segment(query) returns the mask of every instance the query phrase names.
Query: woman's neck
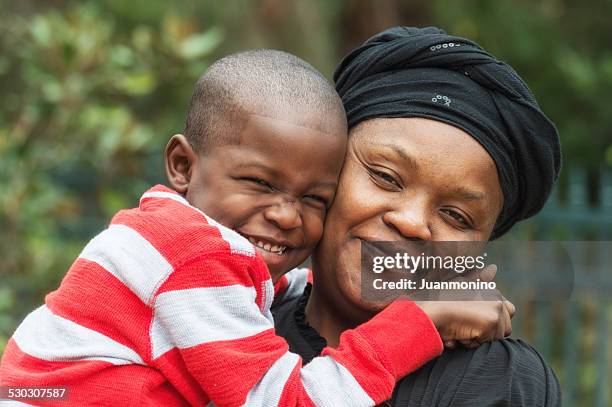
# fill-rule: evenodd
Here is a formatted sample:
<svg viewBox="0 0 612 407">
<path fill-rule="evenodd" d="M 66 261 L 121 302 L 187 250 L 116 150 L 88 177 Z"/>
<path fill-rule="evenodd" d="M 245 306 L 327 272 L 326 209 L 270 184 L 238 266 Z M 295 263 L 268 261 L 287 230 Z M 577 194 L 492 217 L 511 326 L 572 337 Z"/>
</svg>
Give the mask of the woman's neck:
<svg viewBox="0 0 612 407">
<path fill-rule="evenodd" d="M 358 324 L 341 315 L 338 308 L 325 299 L 329 298 L 319 289 L 318 291 L 314 285 L 305 310 L 306 320 L 310 326 L 316 330 L 322 337 L 326 339 L 328 346 L 333 347 L 337 347 L 341 333 L 346 330 L 353 328 Z"/>
</svg>

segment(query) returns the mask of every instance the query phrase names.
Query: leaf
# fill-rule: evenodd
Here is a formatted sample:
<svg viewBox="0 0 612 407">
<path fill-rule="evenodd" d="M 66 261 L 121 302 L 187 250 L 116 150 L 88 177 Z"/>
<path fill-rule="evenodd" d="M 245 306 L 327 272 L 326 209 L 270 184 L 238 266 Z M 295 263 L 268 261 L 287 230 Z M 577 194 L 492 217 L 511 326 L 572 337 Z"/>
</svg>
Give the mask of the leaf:
<svg viewBox="0 0 612 407">
<path fill-rule="evenodd" d="M 8 287 L 0 287 L 0 312 L 9 311 L 14 307 L 15 300 L 15 296 L 13 290 Z"/>
<path fill-rule="evenodd" d="M 208 54 L 219 45 L 223 37 L 221 30 L 216 28 L 214 28 L 202 33 L 193 35 L 185 39 L 180 45 L 178 52 L 180 56 L 186 59 L 193 59 L 201 57 Z"/>
<path fill-rule="evenodd" d="M 143 71 L 141 72 L 132 73 L 120 78 L 118 81 L 118 87 L 129 95 L 143 95 L 148 94 L 156 87 L 156 79 L 151 71 Z"/>
<path fill-rule="evenodd" d="M 51 42 L 51 29 L 48 20 L 43 16 L 38 16 L 33 19 L 30 31 L 36 43 L 43 47 L 47 47 Z"/>
</svg>

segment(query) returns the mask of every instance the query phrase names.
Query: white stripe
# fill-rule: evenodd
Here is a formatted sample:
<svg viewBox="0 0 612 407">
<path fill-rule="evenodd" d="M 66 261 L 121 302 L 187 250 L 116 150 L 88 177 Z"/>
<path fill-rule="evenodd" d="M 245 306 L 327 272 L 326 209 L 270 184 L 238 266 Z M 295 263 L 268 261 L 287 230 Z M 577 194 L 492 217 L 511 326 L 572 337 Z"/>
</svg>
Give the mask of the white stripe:
<svg viewBox="0 0 612 407">
<path fill-rule="evenodd" d="M 172 271 L 172 267 L 168 262 L 147 240 L 134 230 L 124 225 L 112 225 L 89 242 L 79 257 L 96 262 L 120 280 L 146 304 L 149 304 L 156 290 Z"/>
<path fill-rule="evenodd" d="M 298 268 L 292 270 L 285 275 L 288 282 L 288 286 L 283 295 L 282 301 L 285 302 L 290 300 L 294 298 L 298 298 L 302 296 L 308 281 L 308 277 L 309 271 L 307 268 Z"/>
<path fill-rule="evenodd" d="M 67 361 L 95 360 L 108 362 L 115 365 L 136 364 L 144 364 L 139 355 L 131 349 L 98 332 L 82 326 L 74 322 L 54 314 L 44 305 L 28 315 L 14 333 L 13 338 L 20 349 L 27 354 L 48 361 Z"/>
<path fill-rule="evenodd" d="M 5 407 L 35 407 L 32 405 L 21 402 L 13 400 L 0 400 L 0 406 Z"/>
<path fill-rule="evenodd" d="M 189 202 L 182 196 L 174 193 L 158 191 L 160 192 L 148 192 L 142 195 L 141 200 L 148 198 L 165 198 L 172 199 L 185 205 L 195 210 L 205 217 L 207 223 L 218 228 L 222 237 L 230 246 L 230 251 L 233 253 L 241 254 L 249 256 L 255 256 L 255 250 L 252 244 L 248 240 L 238 233 L 233 230 L 222 225 L 208 216 L 199 209 L 189 204 Z"/>
<path fill-rule="evenodd" d="M 247 396 L 246 402 L 243 406 L 267 406 L 274 407 L 278 405 L 282 393 L 285 385 L 289 377 L 299 360 L 299 356 L 290 352 L 286 352 L 283 356 L 276 361 L 262 378 L 250 391 Z"/>
<path fill-rule="evenodd" d="M 202 212 L 206 218 L 207 222 L 211 225 L 217 227 L 222 237 L 230 246 L 230 251 L 234 253 L 246 255 L 251 257 L 255 255 L 255 249 L 253 245 L 244 237 L 238 233 L 233 230 L 222 225 L 213 219 L 209 217 Z"/>
<path fill-rule="evenodd" d="M 199 288 L 178 290 L 162 293 L 157 296 L 154 306 L 154 318 L 151 333 L 153 358 L 157 358 L 173 345 L 179 348 L 186 348 L 205 343 L 223 340 L 230 340 L 249 337 L 274 327 L 264 316 L 255 303 L 256 291 L 253 287 L 247 287 L 239 285 L 231 286 Z"/>
<path fill-rule="evenodd" d="M 144 199 L 151 198 L 165 198 L 174 200 L 188 206 L 190 206 L 186 199 L 182 196 L 176 193 L 167 192 L 161 191 L 155 191 L 149 192 L 144 193 L 140 199 L 141 204 Z"/>
<path fill-rule="evenodd" d="M 307 366 L 301 369 L 301 378 L 307 393 L 316 406 L 339 406 L 343 405 L 358 406 L 374 406 L 374 402 L 345 367 L 328 356 L 314 358 Z"/>
<path fill-rule="evenodd" d="M 151 346 L 152 358 L 154 359 L 162 355 L 168 351 L 174 348 L 174 346 L 168 332 L 160 323 L 160 319 L 154 317 L 151 324 L 150 330 Z"/>
<path fill-rule="evenodd" d="M 274 299 L 274 287 L 270 278 L 267 280 L 262 282 L 262 290 L 264 298 L 262 304 L 262 312 L 266 318 L 270 321 L 271 324 L 274 324 L 273 316 L 270 309 Z"/>
</svg>

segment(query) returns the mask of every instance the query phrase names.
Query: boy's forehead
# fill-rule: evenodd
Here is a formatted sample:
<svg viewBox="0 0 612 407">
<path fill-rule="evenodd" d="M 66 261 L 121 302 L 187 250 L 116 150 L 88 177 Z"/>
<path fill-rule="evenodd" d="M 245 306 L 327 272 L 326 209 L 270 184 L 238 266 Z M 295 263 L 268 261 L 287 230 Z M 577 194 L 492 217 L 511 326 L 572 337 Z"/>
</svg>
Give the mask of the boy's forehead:
<svg viewBox="0 0 612 407">
<path fill-rule="evenodd" d="M 244 126 L 249 123 L 253 123 L 273 125 L 281 127 L 288 126 L 302 127 L 307 129 L 314 130 L 329 136 L 339 136 L 346 137 L 347 133 L 346 126 L 346 119 L 343 111 L 333 111 L 321 109 L 321 106 L 302 106 L 271 102 L 254 104 L 241 110 L 240 119 Z"/>
<path fill-rule="evenodd" d="M 335 174 L 337 169 L 337 163 L 341 163 L 344 156 L 348 137 L 343 133 L 330 133 L 304 125 L 293 116 L 280 115 L 275 117 L 252 113 L 244 116 L 245 121 L 236 137 L 236 142 L 231 144 L 219 151 L 221 159 L 225 164 L 233 167 L 237 165 L 251 164 L 257 162 L 269 169 L 284 173 L 290 172 L 300 168 L 299 172 L 312 167 Z M 317 177 L 324 176 L 321 172 Z"/>
<path fill-rule="evenodd" d="M 316 118 L 301 115 L 296 112 L 291 112 L 280 114 L 270 114 L 266 111 L 264 114 L 256 113 L 249 113 L 244 115 L 242 128 L 239 134 L 239 144 L 250 142 L 262 142 L 271 141 L 277 143 L 292 143 L 306 139 L 310 140 L 317 143 L 325 143 L 325 140 L 332 140 L 340 138 L 346 138 L 345 134 L 340 132 L 336 129 L 322 127 L 316 122 Z"/>
</svg>

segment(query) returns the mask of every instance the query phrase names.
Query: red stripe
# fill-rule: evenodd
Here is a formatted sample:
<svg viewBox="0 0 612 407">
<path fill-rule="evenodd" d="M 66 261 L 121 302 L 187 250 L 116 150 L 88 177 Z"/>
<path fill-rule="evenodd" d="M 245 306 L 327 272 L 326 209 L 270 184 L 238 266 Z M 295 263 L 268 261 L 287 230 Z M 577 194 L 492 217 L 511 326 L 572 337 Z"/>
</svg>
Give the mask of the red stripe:
<svg viewBox="0 0 612 407">
<path fill-rule="evenodd" d="M 170 291 L 185 289 L 205 287 L 218 287 L 234 285 L 239 285 L 247 287 L 254 287 L 256 281 L 260 281 L 258 273 L 253 273 L 255 263 L 254 258 L 226 253 L 210 253 L 201 255 L 177 268 L 163 285 L 159 289 L 156 295 Z"/>
<path fill-rule="evenodd" d="M 152 364 L 167 380 L 171 384 L 173 389 L 192 405 L 200 405 L 204 406 L 209 403 L 210 399 L 205 393 L 186 366 L 182 356 L 179 350 L 174 348 L 152 362 Z"/>
<path fill-rule="evenodd" d="M 161 198 L 146 200 L 146 212 L 135 209 L 121 211 L 112 219 L 112 224 L 121 224 L 132 228 L 142 236 L 175 268 L 181 265 L 184 261 L 196 257 L 204 252 L 230 251 L 229 243 L 223 240 L 218 228 L 207 224 L 203 215 L 195 210 L 173 200 Z"/>
<path fill-rule="evenodd" d="M 278 359 L 288 351 L 288 345 L 284 340 L 274 334 L 274 328 L 250 337 L 228 341 L 220 341 L 198 345 L 191 348 L 181 350 L 182 357 L 193 375 L 212 400 L 223 400 L 225 405 L 243 405 L 249 392 L 261 379 L 274 363 Z"/>
<path fill-rule="evenodd" d="M 0 384 L 12 386 L 68 386 L 68 400 L 61 400 L 45 403 L 39 400 L 23 401 L 39 405 L 78 406 L 90 405 L 107 406 L 116 406 L 120 399 L 122 405 L 141 405 L 141 400 L 155 400 L 155 405 L 188 405 L 173 388 L 169 387 L 166 381 L 160 373 L 148 367 L 136 365 L 115 366 L 109 363 L 101 361 L 55 362 L 42 360 L 23 353 L 11 338 L 7 345 L 0 369 Z"/>
<path fill-rule="evenodd" d="M 301 361 L 297 363 L 286 383 L 281 394 L 278 404 L 279 407 L 285 407 L 283 406 L 291 407 L 297 405 L 308 407 L 315 407 L 314 403 L 308 396 L 302 384 L 300 374 L 302 365 Z M 296 400 L 296 396 L 298 396 L 299 400 Z"/>
<path fill-rule="evenodd" d="M 98 264 L 84 259 L 77 259 L 65 277 L 59 289 L 46 296 L 46 304 L 53 313 L 85 327 L 96 331 L 134 350 L 142 357 L 145 363 L 150 360 L 151 348 L 149 338 L 149 329 L 153 311 L 143 303 L 132 291 L 113 275 Z"/>
<path fill-rule="evenodd" d="M 274 295 L 277 296 L 284 293 L 288 287 L 289 285 L 288 279 L 287 279 L 286 275 L 284 275 L 275 283 L 274 288 Z"/>
<path fill-rule="evenodd" d="M 308 270 L 307 277 L 307 282 L 311 284 L 313 284 L 313 274 L 312 269 L 309 268 Z"/>
</svg>

